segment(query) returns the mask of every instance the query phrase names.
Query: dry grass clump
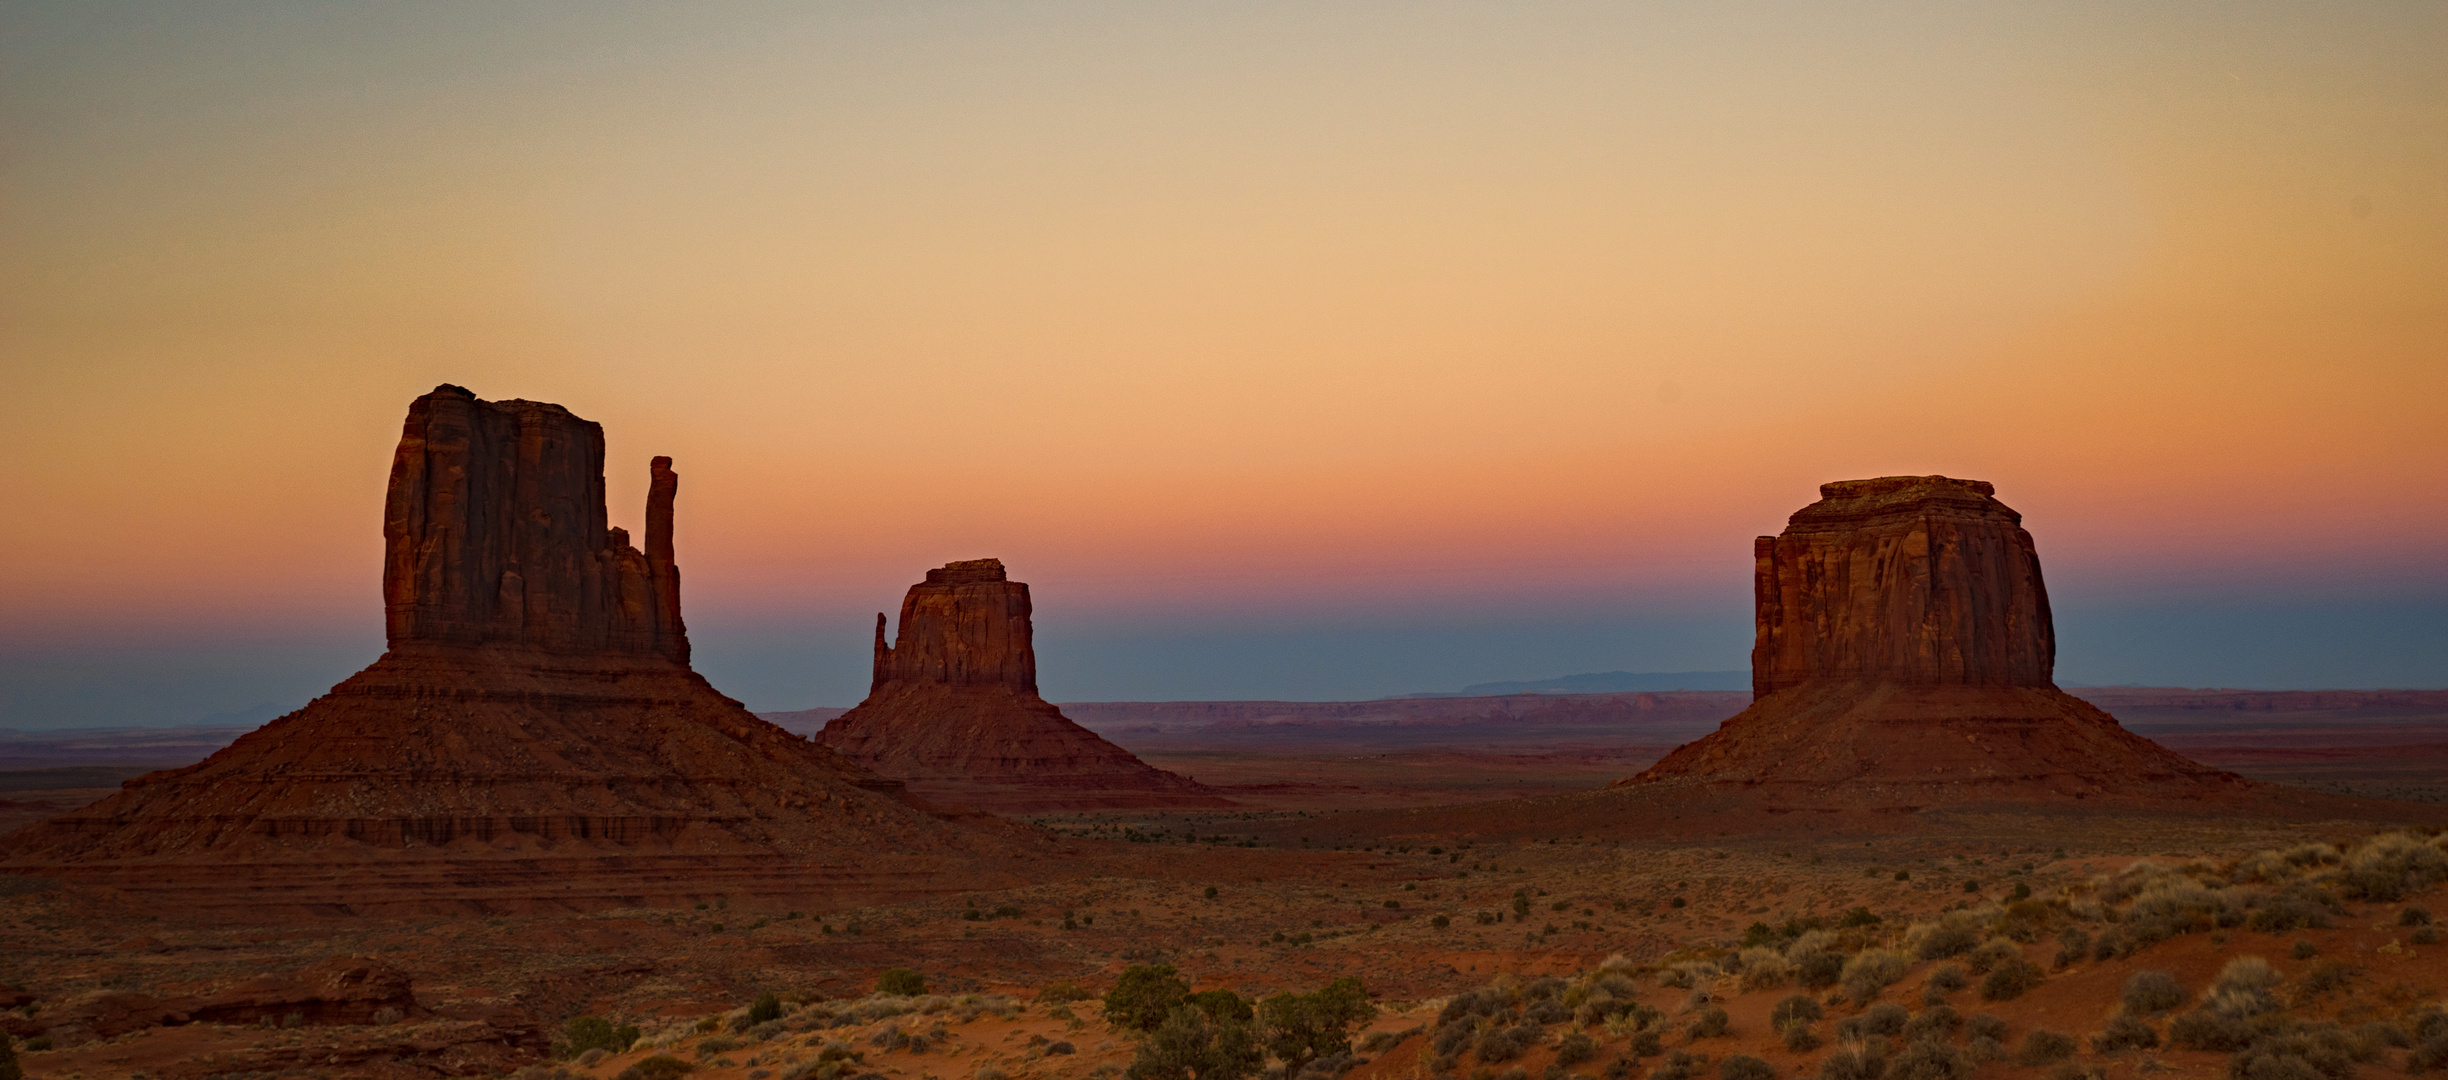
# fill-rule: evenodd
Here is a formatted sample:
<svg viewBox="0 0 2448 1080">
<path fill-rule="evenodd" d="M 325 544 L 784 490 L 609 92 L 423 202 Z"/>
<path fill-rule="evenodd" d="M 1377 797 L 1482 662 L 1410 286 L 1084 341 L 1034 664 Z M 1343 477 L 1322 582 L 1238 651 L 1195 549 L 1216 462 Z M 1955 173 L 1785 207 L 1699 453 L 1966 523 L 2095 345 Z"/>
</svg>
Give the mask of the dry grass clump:
<svg viewBox="0 0 2448 1080">
<path fill-rule="evenodd" d="M 1909 968 L 1912 959 L 1902 952 L 1880 948 L 1869 948 L 1861 951 L 1843 965 L 1839 979 L 1848 997 L 1856 1001 L 1871 1001 L 1883 989 L 1901 979 Z"/>
</svg>

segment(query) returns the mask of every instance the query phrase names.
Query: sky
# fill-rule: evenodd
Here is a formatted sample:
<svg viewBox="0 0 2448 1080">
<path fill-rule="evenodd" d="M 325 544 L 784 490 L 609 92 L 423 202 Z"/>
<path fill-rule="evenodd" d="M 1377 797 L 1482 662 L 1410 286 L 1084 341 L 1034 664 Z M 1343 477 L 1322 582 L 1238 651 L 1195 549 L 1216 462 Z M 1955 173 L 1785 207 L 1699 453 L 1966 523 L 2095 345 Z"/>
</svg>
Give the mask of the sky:
<svg viewBox="0 0 2448 1080">
<path fill-rule="evenodd" d="M 0 1 L 0 435 L 0 728 L 175 724 L 299 703 L 378 656 L 381 491 L 407 402 L 439 383 L 562 404 L 607 429 L 612 523 L 638 530 L 649 455 L 671 454 L 682 477 L 677 539 L 699 669 L 755 709 L 851 704 L 863 694 L 871 619 L 935 564 L 994 555 L 1034 589 L 1043 688 L 1053 700 L 1369 697 L 1584 672 L 1741 670 L 1750 644 L 1750 546 L 1834 479 L 1925 472 L 1990 480 L 2036 535 L 2057 611 L 2060 683 L 2294 688 L 2448 686 L 2448 64 L 2448 7 L 2428 0 L 2355 4 L 1385 3 L 38 4 Z"/>
</svg>

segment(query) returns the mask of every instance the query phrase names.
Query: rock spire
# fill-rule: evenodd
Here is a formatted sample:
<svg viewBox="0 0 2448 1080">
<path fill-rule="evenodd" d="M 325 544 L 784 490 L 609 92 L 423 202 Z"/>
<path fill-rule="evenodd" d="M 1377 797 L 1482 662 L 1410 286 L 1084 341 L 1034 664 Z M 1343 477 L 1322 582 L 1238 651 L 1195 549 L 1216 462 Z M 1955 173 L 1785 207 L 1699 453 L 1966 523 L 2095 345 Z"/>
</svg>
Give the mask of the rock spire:
<svg viewBox="0 0 2448 1080">
<path fill-rule="evenodd" d="M 871 692 L 859 706 L 829 722 L 817 738 L 883 775 L 906 781 L 914 791 L 933 800 L 1008 811 L 1229 804 L 1208 788 L 1148 764 L 1064 716 L 1038 692 L 1028 585 L 1011 580 L 999 559 L 949 562 L 909 589 L 902 604 L 898 634 L 888 645 L 886 616 L 877 615 Z"/>
</svg>

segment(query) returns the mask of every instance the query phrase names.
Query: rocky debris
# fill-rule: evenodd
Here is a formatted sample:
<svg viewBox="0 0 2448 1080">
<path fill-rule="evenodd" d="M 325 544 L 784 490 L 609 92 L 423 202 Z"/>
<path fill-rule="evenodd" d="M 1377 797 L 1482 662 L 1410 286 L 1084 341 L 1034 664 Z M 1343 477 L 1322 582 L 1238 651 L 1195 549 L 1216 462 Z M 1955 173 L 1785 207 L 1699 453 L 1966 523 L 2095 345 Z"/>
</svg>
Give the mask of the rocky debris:
<svg viewBox="0 0 2448 1080">
<path fill-rule="evenodd" d="M 1694 785 L 1741 792 L 1787 809 L 1866 808 L 1903 811 L 1965 802 L 2076 799 L 2159 802 L 2227 799 L 2254 787 L 2242 778 L 2196 763 L 2124 729 L 2108 714 L 2055 688 L 2052 620 L 2033 539 L 1988 483 L 1927 475 L 1824 484 L 1820 501 L 1794 514 L 1784 533 L 1756 541 L 1755 702 L 1711 734 L 1684 746 L 1619 786 Z"/>
<path fill-rule="evenodd" d="M 999 821 L 954 819 L 912 801 L 841 755 L 755 717 L 688 668 L 671 537 L 676 478 L 666 458 L 654 459 L 643 553 L 605 523 L 601 428 L 553 404 L 485 401 L 446 385 L 412 404 L 390 479 L 384 577 L 390 648 L 379 660 L 298 711 L 276 719 L 190 767 L 138 776 L 101 803 L 0 836 L 0 870 L 108 885 L 136 902 L 183 906 L 281 904 L 358 913 L 404 903 L 435 911 L 619 905 L 726 893 L 867 894 L 882 881 L 923 888 L 926 859 L 993 852 L 999 860 L 1035 849 L 1030 834 Z"/>
<path fill-rule="evenodd" d="M 48 1034 L 64 1046 L 148 1028 L 198 1023 L 285 1026 L 371 1025 L 392 1023 L 428 1015 L 413 995 L 409 976 L 372 958 L 332 958 L 291 974 L 259 976 L 210 994 L 167 998 L 124 992 L 95 994 L 27 1019 L 8 1018 L 12 1035 Z"/>
<path fill-rule="evenodd" d="M 1030 596 L 1026 584 L 1010 580 L 999 559 L 954 562 L 932 571 L 904 597 L 898 636 L 887 645 L 885 615 L 878 614 L 871 693 L 861 704 L 826 724 L 818 739 L 881 774 L 906 781 L 917 794 L 937 801 L 1003 811 L 1176 806 L 1222 806 L 1230 802 L 1194 781 L 1154 767 L 1068 719 L 1037 692 Z"/>
</svg>

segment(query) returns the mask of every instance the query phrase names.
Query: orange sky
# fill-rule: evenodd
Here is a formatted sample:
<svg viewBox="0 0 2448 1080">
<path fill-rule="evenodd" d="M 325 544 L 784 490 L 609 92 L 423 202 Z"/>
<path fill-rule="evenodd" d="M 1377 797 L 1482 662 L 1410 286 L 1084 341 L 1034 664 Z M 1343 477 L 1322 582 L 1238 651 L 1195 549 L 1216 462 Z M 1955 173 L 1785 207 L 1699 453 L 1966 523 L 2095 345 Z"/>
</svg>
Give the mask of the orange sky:
<svg viewBox="0 0 2448 1080">
<path fill-rule="evenodd" d="M 562 403 L 608 428 L 616 522 L 635 526 L 649 454 L 677 458 L 693 618 L 755 620 L 882 609 L 927 565 L 994 553 L 1085 614 L 1541 610 L 1743 596 L 1748 547 L 1830 479 L 1913 471 L 1987 478 L 2031 521 L 2061 594 L 2187 589 L 2410 589 L 2437 600 L 2448 574 L 2448 64 L 2448 7 L 2411 2 L 2336 8 L 2241 4 L 2144 13 L 2071 5 L 1992 13 L 1913 5 L 1034 5 L 616 7 L 481 6 L 436 13 L 300 6 L 24 8 L 0 27 L 0 363 L 4 363 L 0 592 L 13 642 L 371 620 L 383 475 L 405 403 L 438 382 Z"/>
</svg>

